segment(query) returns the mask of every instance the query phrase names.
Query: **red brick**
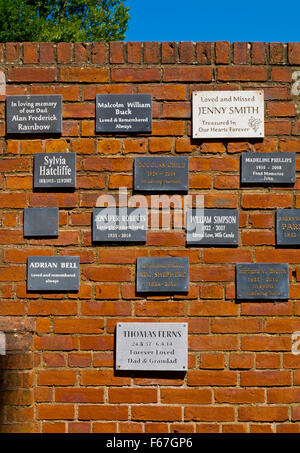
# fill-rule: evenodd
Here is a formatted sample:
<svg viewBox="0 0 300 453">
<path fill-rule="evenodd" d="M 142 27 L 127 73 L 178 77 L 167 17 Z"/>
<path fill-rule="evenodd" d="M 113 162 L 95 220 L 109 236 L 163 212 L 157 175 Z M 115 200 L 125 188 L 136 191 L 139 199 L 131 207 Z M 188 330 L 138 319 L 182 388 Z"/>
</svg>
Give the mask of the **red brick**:
<svg viewBox="0 0 300 453">
<path fill-rule="evenodd" d="M 246 406 L 238 408 L 239 420 L 242 421 L 259 421 L 268 422 L 283 421 L 288 420 L 289 416 L 288 415 L 288 408 L 283 406 Z"/>
<path fill-rule="evenodd" d="M 175 42 L 162 42 L 161 46 L 162 58 L 162 62 L 163 64 L 168 63 L 175 63 L 177 58 L 177 43 Z"/>
<path fill-rule="evenodd" d="M 223 319 L 214 319 L 212 322 L 212 333 L 247 333 L 251 332 L 256 333 L 262 332 L 262 320 L 253 318 L 249 319 L 234 319 L 227 318 Z"/>
<path fill-rule="evenodd" d="M 140 42 L 128 42 L 127 45 L 127 61 L 132 64 L 137 63 L 137 64 L 141 63 L 141 57 L 142 43 Z"/>
<path fill-rule="evenodd" d="M 74 388 L 57 388 L 55 391 L 55 402 L 72 403 L 104 403 L 104 389 L 84 388 L 78 388 L 72 387 Z"/>
<path fill-rule="evenodd" d="M 297 43 L 288 43 L 288 55 L 289 63 L 292 65 L 299 65 L 300 63 L 300 44 L 299 42 Z"/>
<path fill-rule="evenodd" d="M 41 64 L 54 63 L 54 43 L 40 42 L 40 62 Z"/>
<path fill-rule="evenodd" d="M 256 354 L 256 368 L 259 369 L 276 369 L 280 368 L 280 354 L 276 353 L 263 353 L 259 354 Z"/>
<path fill-rule="evenodd" d="M 163 104 L 163 106 L 162 117 L 167 118 L 190 118 L 191 114 L 191 107 L 190 103 L 186 102 L 175 102 L 169 103 L 167 102 Z"/>
<path fill-rule="evenodd" d="M 9 42 L 5 44 L 6 50 L 6 62 L 9 63 L 15 62 L 19 59 L 20 55 L 20 51 L 21 47 L 20 43 L 17 43 Z"/>
<path fill-rule="evenodd" d="M 217 41 L 215 44 L 216 60 L 216 64 L 228 64 L 229 62 L 229 58 L 230 46 L 229 42 L 223 41 Z"/>
<path fill-rule="evenodd" d="M 237 307 L 234 303 L 222 302 L 213 302 L 207 301 L 205 302 L 193 302 L 189 305 L 188 310 L 188 314 L 191 316 L 228 316 L 237 315 L 238 311 Z"/>
<path fill-rule="evenodd" d="M 294 403 L 299 403 L 300 401 L 300 393 L 299 389 L 295 388 L 275 388 L 273 389 L 268 389 L 267 392 L 267 397 L 268 403 L 289 403 L 287 404 Z"/>
<path fill-rule="evenodd" d="M 254 354 L 248 353 L 246 353 L 234 352 L 230 354 L 230 369 L 249 369 L 253 367 L 254 359 Z"/>
<path fill-rule="evenodd" d="M 203 369 L 224 369 L 225 365 L 225 359 L 224 354 L 220 353 L 204 353 L 206 354 L 201 354 L 200 361 L 200 368 Z"/>
<path fill-rule="evenodd" d="M 83 336 L 82 334 L 80 341 L 81 350 L 104 350 L 104 351 L 113 349 L 113 337 L 108 335 L 104 335 L 92 336 L 93 335 Z"/>
<path fill-rule="evenodd" d="M 87 43 L 75 43 L 74 46 L 74 61 L 77 63 L 84 63 L 88 62 L 89 58 L 89 44 Z"/>
<path fill-rule="evenodd" d="M 287 208 L 292 207 L 292 195 L 290 194 L 247 194 L 245 193 L 242 197 L 242 207 L 245 209 L 262 209 L 283 208 Z"/>
<path fill-rule="evenodd" d="M 43 335 L 35 338 L 35 346 L 37 350 L 64 350 L 68 351 L 71 350 L 76 349 L 78 343 L 77 338 L 69 336 L 59 335 Z"/>
<path fill-rule="evenodd" d="M 201 64 L 210 64 L 211 62 L 211 49 L 212 43 L 208 42 L 197 42 L 196 45 L 196 61 Z"/>
<path fill-rule="evenodd" d="M 72 44 L 70 43 L 62 42 L 57 44 L 57 59 L 58 63 L 70 63 L 72 58 Z"/>
<path fill-rule="evenodd" d="M 42 67 L 44 68 L 34 67 L 30 68 L 26 67 L 20 68 L 12 68 L 8 70 L 8 80 L 14 82 L 52 82 L 56 80 L 56 68 L 50 68 Z"/>
<path fill-rule="evenodd" d="M 180 42 L 179 45 L 179 58 L 181 63 L 193 63 L 194 59 L 194 46 L 193 42 Z M 199 56 L 199 60 L 201 58 L 200 54 Z"/>
<path fill-rule="evenodd" d="M 37 43 L 33 42 L 24 42 L 23 45 L 23 60 L 24 64 L 30 63 L 34 63 L 33 64 L 38 62 L 38 54 Z"/>
<path fill-rule="evenodd" d="M 109 389 L 108 398 L 109 403 L 142 403 L 146 404 L 153 403 L 157 403 L 158 401 L 157 389 L 148 388 L 146 392 L 145 389 L 131 388 L 113 388 Z"/>
<path fill-rule="evenodd" d="M 271 69 L 271 80 L 277 82 L 291 82 L 292 80 L 292 71 L 290 68 L 286 68 L 276 67 Z"/>
<path fill-rule="evenodd" d="M 291 385 L 291 377 L 290 372 L 286 371 L 279 371 L 243 371 L 241 374 L 241 386 L 250 387 L 283 386 L 287 386 Z"/>
<path fill-rule="evenodd" d="M 109 420 L 113 419 L 120 420 L 128 420 L 128 408 L 125 406 L 100 405 L 99 405 L 78 405 L 78 420 Z"/>
<path fill-rule="evenodd" d="M 74 406 L 72 405 L 46 404 L 41 404 L 37 406 L 37 418 L 40 420 L 73 420 L 74 416 Z"/>
<path fill-rule="evenodd" d="M 142 406 L 132 406 L 131 411 L 132 409 L 132 420 L 138 420 L 142 421 L 142 420 L 165 421 L 172 421 L 181 420 L 181 407 L 173 406 L 160 406 L 162 405 L 156 406 L 146 406 L 140 405 Z"/>
<path fill-rule="evenodd" d="M 102 64 L 106 63 L 106 43 L 104 42 L 100 42 L 96 43 L 92 43 L 92 63 L 97 64 Z"/>
<path fill-rule="evenodd" d="M 103 333 L 104 329 L 104 319 L 75 319 L 64 318 L 60 319 L 54 319 L 54 332 L 57 333 L 67 334 L 72 333 Z"/>
<path fill-rule="evenodd" d="M 119 42 L 115 41 L 116 42 L 111 42 L 109 43 L 110 49 L 110 63 L 115 64 L 125 63 L 124 62 L 124 57 L 123 42 Z"/>
<path fill-rule="evenodd" d="M 257 66 L 256 67 L 248 66 L 240 65 L 242 66 L 229 66 L 219 67 L 217 71 L 217 76 L 218 80 L 223 81 L 267 81 L 267 72 L 265 67 L 261 67 Z"/>
<path fill-rule="evenodd" d="M 242 404 L 246 404 L 265 403 L 265 393 L 264 389 L 257 389 L 227 388 L 215 388 L 215 400 L 217 403 Z"/>
<path fill-rule="evenodd" d="M 189 407 L 185 407 L 185 420 L 204 421 L 215 421 L 213 422 L 222 421 L 234 421 L 234 408 L 229 406 L 212 407 L 212 406 L 193 406 Z"/>
<path fill-rule="evenodd" d="M 129 377 L 121 376 L 115 376 L 113 371 L 110 369 L 108 370 L 82 370 L 81 373 L 80 384 L 84 386 L 103 386 L 101 385 L 110 386 L 126 386 L 130 385 L 131 380 Z"/>
<path fill-rule="evenodd" d="M 163 120 L 161 121 L 153 121 L 153 128 L 152 135 L 166 136 L 171 135 L 171 136 L 176 135 L 184 135 L 185 133 L 185 123 L 182 121 Z"/>
<path fill-rule="evenodd" d="M 296 109 L 294 103 L 290 102 L 268 102 L 267 105 L 267 114 L 272 117 L 292 117 L 296 116 Z"/>
<path fill-rule="evenodd" d="M 112 68 L 112 81 L 115 82 L 160 82 L 160 69 L 156 68 Z"/>
<path fill-rule="evenodd" d="M 141 85 L 137 87 L 139 93 L 152 94 L 154 100 L 159 100 L 180 101 L 185 100 L 185 95 L 186 89 L 184 85 L 160 85 L 154 84 L 152 85 Z"/>
<path fill-rule="evenodd" d="M 234 64 L 238 65 L 241 64 L 247 64 L 247 57 L 248 43 L 246 42 L 235 42 L 233 46 L 233 60 Z"/>
<path fill-rule="evenodd" d="M 246 230 L 245 230 L 242 233 L 242 245 L 248 246 L 257 245 L 255 246 L 268 245 L 275 245 L 275 232 L 269 231 Z"/>
<path fill-rule="evenodd" d="M 163 81 L 168 82 L 180 81 L 183 82 L 196 82 L 200 81 L 205 82 L 210 82 L 212 79 L 212 72 L 211 68 L 207 67 L 183 66 L 185 67 L 165 67 L 163 77 Z"/>
<path fill-rule="evenodd" d="M 271 43 L 269 44 L 270 50 L 270 63 L 273 64 L 283 64 L 285 63 L 284 58 L 284 45 L 281 43 Z"/>
<path fill-rule="evenodd" d="M 159 43 L 155 42 L 144 42 L 144 63 L 148 64 L 155 63 L 159 63 L 159 56 L 160 58 L 159 51 L 160 51 L 159 47 Z"/>
<path fill-rule="evenodd" d="M 69 422 L 68 425 L 68 433 L 91 433 L 91 423 L 85 422 Z"/>
<path fill-rule="evenodd" d="M 37 380 L 39 386 L 51 386 L 55 385 L 62 386 L 71 386 L 75 384 L 76 378 L 76 371 L 70 370 L 54 370 L 56 371 L 48 370 L 41 370 L 38 374 Z"/>
<path fill-rule="evenodd" d="M 290 350 L 291 344 L 291 339 L 287 337 L 265 336 L 244 336 L 241 341 L 241 349 L 251 351 L 275 351 Z"/>
<path fill-rule="evenodd" d="M 237 340 L 236 336 L 225 335 L 219 336 L 221 335 L 209 335 L 211 336 L 203 335 L 190 335 L 189 340 L 189 344 L 190 350 L 201 350 L 208 351 L 212 350 L 219 351 L 225 350 L 223 351 L 237 350 Z"/>
<path fill-rule="evenodd" d="M 84 367 L 82 368 L 90 367 L 92 358 L 90 353 L 86 353 L 74 352 L 68 354 L 68 363 L 69 367 Z"/>
<path fill-rule="evenodd" d="M 75 82 L 100 83 L 104 83 L 109 81 L 109 76 L 108 69 L 104 68 L 82 68 L 62 67 L 60 70 L 60 81 L 65 82 Z"/>
</svg>

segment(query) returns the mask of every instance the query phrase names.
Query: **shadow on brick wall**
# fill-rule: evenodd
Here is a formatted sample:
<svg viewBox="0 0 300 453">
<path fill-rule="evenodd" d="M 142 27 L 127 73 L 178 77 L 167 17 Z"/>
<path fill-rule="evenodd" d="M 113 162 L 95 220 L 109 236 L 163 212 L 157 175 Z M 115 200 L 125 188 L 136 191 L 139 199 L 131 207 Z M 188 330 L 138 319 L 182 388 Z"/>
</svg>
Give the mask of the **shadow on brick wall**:
<svg viewBox="0 0 300 453">
<path fill-rule="evenodd" d="M 12 318 L 8 319 L 0 318 L 0 330 L 5 333 L 6 345 L 6 354 L 0 356 L 0 433 L 9 433 L 36 432 L 37 428 L 34 422 L 34 400 L 33 393 L 34 381 L 33 377 L 34 369 L 34 355 L 32 351 L 33 333 L 34 324 L 32 320 Z"/>
</svg>

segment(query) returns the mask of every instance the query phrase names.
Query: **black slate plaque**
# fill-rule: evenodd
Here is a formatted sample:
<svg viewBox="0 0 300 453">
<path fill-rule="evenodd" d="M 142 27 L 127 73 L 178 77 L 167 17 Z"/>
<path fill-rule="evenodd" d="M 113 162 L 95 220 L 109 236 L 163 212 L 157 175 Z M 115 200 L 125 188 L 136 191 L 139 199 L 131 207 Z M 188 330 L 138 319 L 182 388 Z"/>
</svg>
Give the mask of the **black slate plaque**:
<svg viewBox="0 0 300 453">
<path fill-rule="evenodd" d="M 113 133 L 152 132 L 152 95 L 148 94 L 96 94 L 96 132 Z"/>
<path fill-rule="evenodd" d="M 34 188 L 75 188 L 76 184 L 76 153 L 36 153 L 34 156 Z"/>
<path fill-rule="evenodd" d="M 236 269 L 236 289 L 237 299 L 266 300 L 289 299 L 289 271 L 288 264 L 284 263 L 264 264 L 248 263 L 250 264 L 237 264 Z"/>
<path fill-rule="evenodd" d="M 189 157 L 160 157 L 136 157 L 134 163 L 134 189 L 139 191 L 158 192 L 156 191 L 167 192 L 187 192 L 189 187 Z"/>
<path fill-rule="evenodd" d="M 243 152 L 241 158 L 241 182 L 253 184 L 259 183 L 264 184 L 291 184 L 295 183 L 295 153 L 279 153 L 275 152 L 261 153 Z"/>
<path fill-rule="evenodd" d="M 7 96 L 6 103 L 6 120 L 7 134 L 60 134 L 62 131 L 62 95 L 13 95 L 11 96 Z"/>
<path fill-rule="evenodd" d="M 79 291 L 79 266 L 80 260 L 79 256 L 29 256 L 27 262 L 27 291 Z"/>
<path fill-rule="evenodd" d="M 198 209 L 188 209 L 186 219 L 186 241 L 188 245 L 238 245 L 238 229 L 239 225 L 238 210 L 222 209 Z"/>
<path fill-rule="evenodd" d="M 24 208 L 24 236 L 27 237 L 49 237 L 53 236 L 54 237 L 58 236 L 59 220 L 59 209 L 56 207 L 40 207 L 36 208 Z"/>
<path fill-rule="evenodd" d="M 125 207 L 121 208 L 95 208 L 93 211 L 93 241 L 98 242 L 145 242 L 147 237 L 148 214 L 146 208 L 128 208 Z"/>
<path fill-rule="evenodd" d="M 278 245 L 300 245 L 300 209 L 277 209 L 276 218 L 276 241 Z"/>
<path fill-rule="evenodd" d="M 189 288 L 189 258 L 183 257 L 137 257 L 137 268 L 136 285 L 137 292 L 150 293 L 171 293 L 188 292 Z"/>
</svg>

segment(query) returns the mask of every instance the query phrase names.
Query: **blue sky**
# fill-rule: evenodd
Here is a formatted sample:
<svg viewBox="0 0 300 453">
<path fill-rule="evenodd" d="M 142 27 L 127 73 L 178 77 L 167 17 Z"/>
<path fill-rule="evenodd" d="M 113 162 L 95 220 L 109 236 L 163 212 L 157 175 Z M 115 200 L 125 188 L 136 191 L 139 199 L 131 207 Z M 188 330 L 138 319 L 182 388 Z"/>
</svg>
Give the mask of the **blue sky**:
<svg viewBox="0 0 300 453">
<path fill-rule="evenodd" d="M 224 40 L 232 42 L 239 41 L 292 42 L 300 42 L 300 0 L 279 1 L 275 0 L 213 0 L 126 0 L 125 4 L 130 7 L 130 19 L 125 41 L 195 41 L 215 41 Z"/>
</svg>

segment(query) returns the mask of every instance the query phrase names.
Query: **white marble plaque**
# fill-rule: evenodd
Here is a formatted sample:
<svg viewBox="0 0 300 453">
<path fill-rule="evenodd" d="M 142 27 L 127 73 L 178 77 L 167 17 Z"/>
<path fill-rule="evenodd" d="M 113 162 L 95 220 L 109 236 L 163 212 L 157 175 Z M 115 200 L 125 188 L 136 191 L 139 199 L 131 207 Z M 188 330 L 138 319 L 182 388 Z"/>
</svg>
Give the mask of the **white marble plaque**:
<svg viewBox="0 0 300 453">
<path fill-rule="evenodd" d="M 247 138 L 264 137 L 264 95 L 263 91 L 256 90 L 248 91 L 197 91 L 193 92 L 193 138 Z"/>
<path fill-rule="evenodd" d="M 161 371 L 186 371 L 188 364 L 188 323 L 150 323 L 144 322 L 136 323 L 118 323 L 116 329 L 116 370 Z"/>
</svg>

